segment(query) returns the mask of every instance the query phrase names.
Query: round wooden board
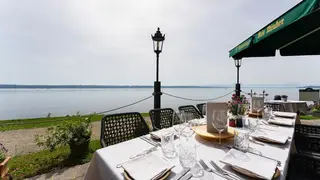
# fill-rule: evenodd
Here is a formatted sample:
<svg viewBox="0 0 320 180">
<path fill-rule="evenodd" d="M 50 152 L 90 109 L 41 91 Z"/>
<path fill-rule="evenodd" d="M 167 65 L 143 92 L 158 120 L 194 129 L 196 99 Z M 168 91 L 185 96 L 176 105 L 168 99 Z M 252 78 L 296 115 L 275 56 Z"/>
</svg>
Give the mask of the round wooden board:
<svg viewBox="0 0 320 180">
<path fill-rule="evenodd" d="M 198 135 L 202 138 L 206 140 L 218 140 L 220 138 L 219 133 L 211 133 L 207 132 L 207 127 L 208 126 L 205 125 L 201 126 L 193 127 L 193 129 L 197 135 Z M 228 132 L 221 133 L 221 139 L 226 139 L 235 137 L 234 136 L 234 134 L 228 130 Z"/>
<path fill-rule="evenodd" d="M 245 170 L 244 169 L 232 166 L 231 168 L 240 173 L 250 177 L 255 178 L 262 179 L 253 173 L 249 171 Z M 280 176 L 281 173 L 279 169 L 277 168 L 276 168 L 273 178 L 274 179 L 275 179 Z"/>
<path fill-rule="evenodd" d="M 168 171 L 161 177 L 156 180 L 164 180 L 170 175 L 171 171 L 170 169 L 169 171 Z M 134 180 L 134 179 L 130 177 L 126 171 L 124 171 L 124 176 L 126 180 Z"/>
</svg>

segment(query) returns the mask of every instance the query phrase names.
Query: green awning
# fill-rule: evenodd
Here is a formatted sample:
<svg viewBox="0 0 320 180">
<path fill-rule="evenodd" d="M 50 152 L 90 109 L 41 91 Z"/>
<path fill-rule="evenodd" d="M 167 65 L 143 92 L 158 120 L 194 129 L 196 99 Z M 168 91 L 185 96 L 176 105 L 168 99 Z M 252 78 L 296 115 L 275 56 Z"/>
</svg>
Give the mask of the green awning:
<svg viewBox="0 0 320 180">
<path fill-rule="evenodd" d="M 229 51 L 229 56 L 235 59 L 240 59 L 246 57 L 260 57 L 275 56 L 276 50 L 280 50 L 280 54 L 283 56 L 304 55 L 320 55 L 320 0 L 304 0 L 298 4 L 254 34 L 234 48 Z"/>
</svg>

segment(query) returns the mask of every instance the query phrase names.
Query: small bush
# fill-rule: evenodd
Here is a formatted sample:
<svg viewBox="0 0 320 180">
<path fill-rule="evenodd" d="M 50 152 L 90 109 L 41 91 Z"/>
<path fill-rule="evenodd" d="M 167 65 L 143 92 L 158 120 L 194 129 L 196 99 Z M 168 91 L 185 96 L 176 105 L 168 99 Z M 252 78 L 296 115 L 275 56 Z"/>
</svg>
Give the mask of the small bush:
<svg viewBox="0 0 320 180">
<path fill-rule="evenodd" d="M 53 150 L 58 146 L 66 145 L 71 144 L 75 144 L 77 145 L 82 144 L 90 139 L 92 133 L 92 129 L 91 116 L 87 117 L 82 117 L 76 120 L 70 121 L 65 121 L 60 124 L 60 125 L 47 128 L 47 134 L 45 135 L 36 135 L 36 142 L 38 146 L 44 146 L 48 148 L 52 151 Z"/>
</svg>

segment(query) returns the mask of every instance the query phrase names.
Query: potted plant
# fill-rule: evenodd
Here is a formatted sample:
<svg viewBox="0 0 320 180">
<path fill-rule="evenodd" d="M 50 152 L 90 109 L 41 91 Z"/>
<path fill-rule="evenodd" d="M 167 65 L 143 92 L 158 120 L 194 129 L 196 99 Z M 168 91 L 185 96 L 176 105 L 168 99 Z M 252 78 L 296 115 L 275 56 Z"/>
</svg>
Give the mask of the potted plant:
<svg viewBox="0 0 320 180">
<path fill-rule="evenodd" d="M 7 166 L 8 162 L 10 159 L 10 157 L 6 155 L 8 151 L 4 146 L 4 145 L 0 143 L 0 179 L 5 177 L 8 171 L 9 170 Z"/>
<path fill-rule="evenodd" d="M 91 138 L 92 130 L 92 124 L 89 116 L 85 118 L 82 117 L 76 120 L 69 121 L 65 121 L 61 124 L 59 126 L 49 127 L 46 135 L 36 135 L 36 141 L 38 146 L 44 146 L 50 149 L 50 150 L 54 150 L 57 146 L 69 145 L 71 152 L 70 156 L 80 156 L 84 155 L 88 152 L 89 148 L 89 143 Z"/>
<path fill-rule="evenodd" d="M 228 102 L 228 109 L 231 116 L 229 119 L 229 126 L 234 127 L 242 127 L 243 125 L 242 121 L 245 114 L 247 110 L 248 104 L 248 102 L 245 96 L 243 95 L 239 96 L 241 97 L 237 97 L 235 96 L 237 95 L 233 94 L 231 99 L 232 100 Z"/>
</svg>

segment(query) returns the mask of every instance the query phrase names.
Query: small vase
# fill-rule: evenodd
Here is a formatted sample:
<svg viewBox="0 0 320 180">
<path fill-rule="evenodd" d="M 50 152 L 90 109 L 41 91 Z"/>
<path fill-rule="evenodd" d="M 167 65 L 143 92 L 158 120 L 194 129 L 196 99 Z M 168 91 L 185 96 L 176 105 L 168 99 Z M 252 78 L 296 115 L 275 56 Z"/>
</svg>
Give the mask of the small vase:
<svg viewBox="0 0 320 180">
<path fill-rule="evenodd" d="M 233 115 L 229 117 L 229 126 L 232 127 L 236 127 L 236 117 L 237 116 Z"/>
<path fill-rule="evenodd" d="M 237 116 L 236 117 L 236 127 L 238 127 L 242 128 L 243 126 L 243 116 L 239 115 Z"/>
</svg>

